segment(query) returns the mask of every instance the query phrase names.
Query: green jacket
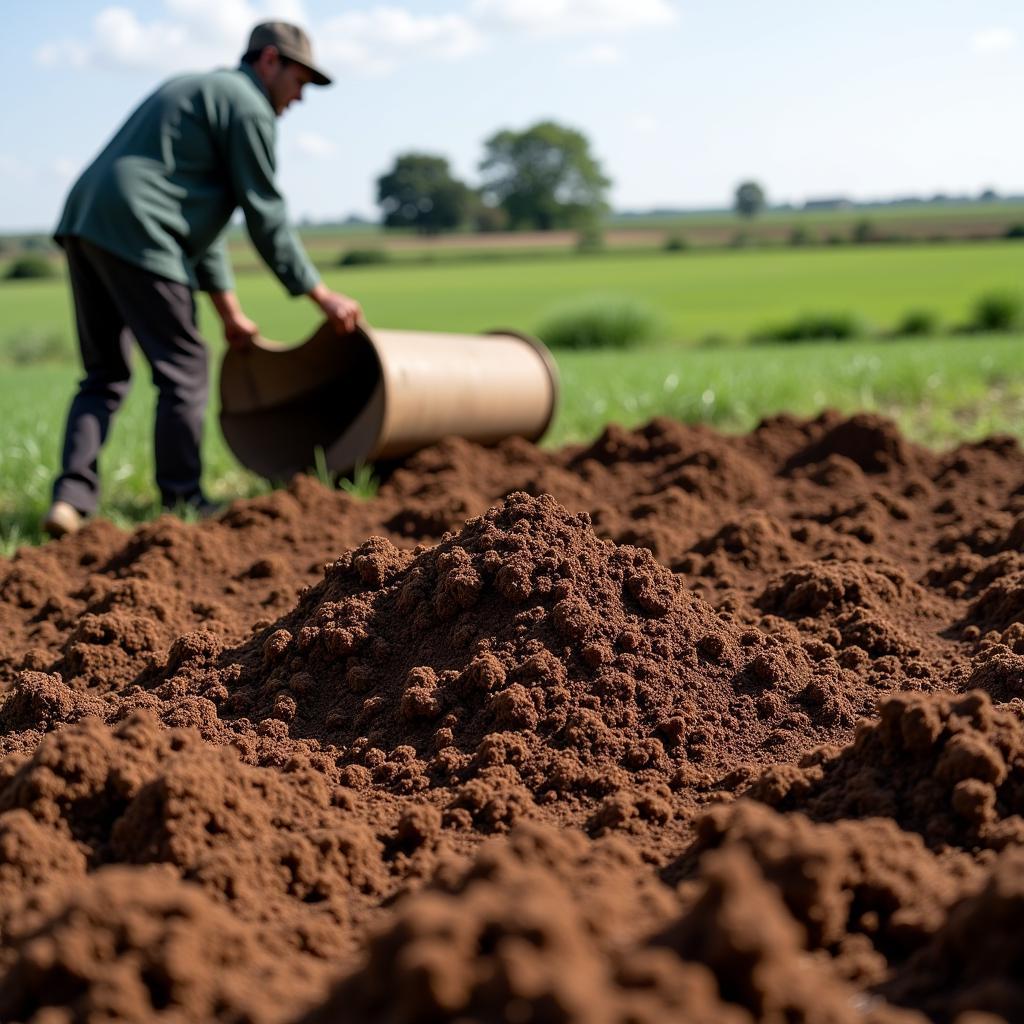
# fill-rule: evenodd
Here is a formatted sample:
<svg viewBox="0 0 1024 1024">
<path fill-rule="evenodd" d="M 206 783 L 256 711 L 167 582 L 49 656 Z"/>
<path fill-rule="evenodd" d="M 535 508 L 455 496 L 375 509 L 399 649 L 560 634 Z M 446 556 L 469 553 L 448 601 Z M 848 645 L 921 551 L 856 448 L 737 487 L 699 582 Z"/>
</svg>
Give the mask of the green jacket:
<svg viewBox="0 0 1024 1024">
<path fill-rule="evenodd" d="M 275 182 L 276 117 L 263 85 L 248 66 L 172 78 L 144 100 L 72 187 L 54 238 L 78 236 L 158 276 L 208 291 L 225 291 L 234 287 L 222 234 L 235 208 L 242 207 L 251 239 L 263 259 L 292 295 L 306 294 L 320 279 L 288 221 L 285 202 Z"/>
</svg>

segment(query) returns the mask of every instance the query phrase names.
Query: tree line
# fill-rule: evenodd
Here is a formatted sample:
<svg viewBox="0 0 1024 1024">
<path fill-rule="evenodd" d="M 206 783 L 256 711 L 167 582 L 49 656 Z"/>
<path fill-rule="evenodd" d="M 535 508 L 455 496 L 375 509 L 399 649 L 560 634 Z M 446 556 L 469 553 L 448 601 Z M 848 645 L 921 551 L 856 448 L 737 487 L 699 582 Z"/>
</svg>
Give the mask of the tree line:
<svg viewBox="0 0 1024 1024">
<path fill-rule="evenodd" d="M 578 130 L 545 120 L 520 131 L 503 128 L 484 142 L 484 154 L 478 166 L 482 181 L 474 188 L 454 176 L 445 156 L 410 151 L 397 157 L 392 168 L 377 179 L 377 202 L 382 210 L 384 227 L 413 229 L 426 235 L 469 225 L 480 231 L 571 228 L 583 229 L 607 211 L 606 195 L 611 183 L 591 150 L 589 140 Z"/>
<path fill-rule="evenodd" d="M 576 229 L 584 232 L 595 229 L 608 207 L 606 196 L 612 183 L 592 151 L 589 139 L 579 131 L 547 119 L 520 131 L 503 128 L 484 142 L 484 155 L 478 165 L 481 181 L 475 188 L 456 178 L 445 156 L 420 152 L 408 152 L 397 156 L 391 169 L 377 179 L 377 198 L 385 227 L 410 229 L 428 235 L 467 226 L 479 231 Z M 738 186 L 733 203 L 738 214 L 754 217 L 766 204 L 765 192 L 758 183 L 747 181 Z"/>
</svg>

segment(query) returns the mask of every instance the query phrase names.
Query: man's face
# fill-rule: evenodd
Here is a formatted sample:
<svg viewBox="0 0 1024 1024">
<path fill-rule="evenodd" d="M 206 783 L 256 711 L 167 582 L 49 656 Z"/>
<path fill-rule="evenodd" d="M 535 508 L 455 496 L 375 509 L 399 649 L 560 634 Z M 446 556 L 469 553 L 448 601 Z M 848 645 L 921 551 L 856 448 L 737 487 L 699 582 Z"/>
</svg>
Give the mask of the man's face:
<svg viewBox="0 0 1024 1024">
<path fill-rule="evenodd" d="M 282 63 L 279 58 L 267 70 L 264 80 L 276 115 L 281 116 L 291 103 L 301 101 L 303 87 L 311 81 L 311 72 L 301 65 L 293 62 Z"/>
</svg>

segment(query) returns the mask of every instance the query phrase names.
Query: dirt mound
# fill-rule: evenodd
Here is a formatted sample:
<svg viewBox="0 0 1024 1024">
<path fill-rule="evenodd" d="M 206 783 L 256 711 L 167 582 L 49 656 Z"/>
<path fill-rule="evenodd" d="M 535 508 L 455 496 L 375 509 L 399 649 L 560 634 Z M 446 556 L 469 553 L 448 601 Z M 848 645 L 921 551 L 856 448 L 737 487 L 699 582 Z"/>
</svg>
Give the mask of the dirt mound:
<svg viewBox="0 0 1024 1024">
<path fill-rule="evenodd" d="M 166 516 L 127 534 L 103 522 L 0 564 L 0 1001 L 0 1018 L 42 1021 L 555 1020 L 920 1022 L 975 1011 L 1020 1017 L 1015 975 L 1018 853 L 1024 846 L 1024 630 L 1019 613 L 1024 453 L 1000 437 L 938 455 L 910 444 L 883 418 L 827 413 L 809 421 L 779 415 L 740 438 L 660 419 L 631 431 L 612 425 L 592 444 L 548 452 L 516 439 L 487 449 L 451 438 L 389 469 L 373 500 L 359 500 L 300 476 L 285 490 L 233 505 L 219 520 L 190 525 Z"/>
<path fill-rule="evenodd" d="M 794 618 L 819 618 L 826 613 L 837 615 L 852 609 L 864 608 L 876 611 L 906 612 L 911 608 L 919 608 L 923 600 L 927 602 L 927 595 L 907 578 L 906 573 L 897 567 L 880 563 L 869 565 L 846 561 L 804 565 L 769 583 L 760 600 L 763 610 Z"/>
<path fill-rule="evenodd" d="M 865 473 L 880 473 L 904 469 L 911 464 L 911 449 L 891 421 L 871 414 L 860 414 L 840 421 L 829 427 L 823 435 L 790 456 L 785 467 L 787 471 L 837 458 L 848 460 Z"/>
<path fill-rule="evenodd" d="M 848 560 L 804 563 L 773 577 L 757 599 L 757 606 L 767 617 L 766 626 L 776 617 L 792 623 L 800 633 L 813 635 L 830 646 L 843 666 L 860 670 L 874 685 L 891 687 L 915 685 L 912 681 L 929 679 L 940 670 L 941 660 L 932 651 L 932 638 L 948 618 L 948 603 L 913 582 L 902 568 L 877 558 L 869 563 Z"/>
<path fill-rule="evenodd" d="M 126 1022 L 226 1020 L 260 1022 L 281 1021 L 281 1006 L 308 1004 L 323 987 L 323 969 L 281 960 L 264 947 L 254 934 L 195 886 L 179 881 L 171 871 L 159 867 L 141 868 L 102 868 L 49 907 L 29 904 L 10 921 L 4 935 L 6 967 L 0 989 L 0 1019 L 31 1024 L 82 1024 L 113 1020 Z"/>
<path fill-rule="evenodd" d="M 1012 624 L 997 637 L 993 637 L 982 642 L 972 664 L 971 672 L 966 681 L 965 687 L 983 690 L 996 702 L 1024 701 L 1024 622 L 1017 622 Z"/>
<path fill-rule="evenodd" d="M 668 878 L 684 878 L 696 860 L 711 850 L 741 850 L 753 859 L 764 878 L 778 889 L 788 912 L 803 929 L 807 948 L 829 953 L 839 974 L 862 985 L 884 981 L 893 963 L 903 962 L 943 926 L 949 908 L 974 886 L 980 885 L 979 870 L 970 858 L 956 853 L 939 858 L 927 849 L 918 835 L 900 830 L 890 819 L 840 820 L 834 824 L 815 824 L 799 813 L 782 815 L 755 803 L 744 801 L 711 811 L 698 821 L 694 844 L 668 873 Z"/>
<path fill-rule="evenodd" d="M 26 836 L 26 816 L 46 837 L 34 839 L 46 864 L 54 859 L 46 850 L 76 850 L 64 871 L 107 864 L 166 864 L 174 867 L 181 878 L 198 884 L 214 899 L 231 907 L 235 916 L 274 936 L 276 942 L 319 957 L 335 956 L 346 949 L 350 923 L 381 897 L 390 886 L 379 841 L 366 824 L 346 808 L 347 798 L 332 791 L 321 774 L 296 764 L 284 772 L 268 772 L 244 766 L 231 748 L 207 745 L 195 731 L 162 729 L 150 714 L 137 713 L 113 729 L 92 717 L 42 739 L 30 757 L 10 757 L 0 764 L 0 830 L 11 821 L 9 836 Z M 23 886 L 41 875 L 35 858 L 17 855 L 4 866 L 14 885 L 21 870 Z"/>
<path fill-rule="evenodd" d="M 462 875 L 400 904 L 389 926 L 371 942 L 366 964 L 342 983 L 319 1009 L 303 1019 L 302 1024 L 387 1020 L 402 1024 L 448 1020 L 517 1020 L 577 1022 L 653 1022 L 674 1019 L 742 1024 L 752 1018 L 718 999 L 712 975 L 700 966 L 675 964 L 668 956 L 624 957 L 609 955 L 606 936 L 590 927 L 592 917 L 563 878 L 541 863 L 517 857 L 504 844 L 495 851 L 481 850 L 482 861 Z M 612 891 L 607 884 L 597 890 L 603 894 L 602 909 L 612 909 L 610 896 L 615 895 L 614 922 L 630 920 L 629 889 Z M 555 838 L 540 840 L 557 850 Z M 604 883 L 620 880 L 613 874 Z"/>
<path fill-rule="evenodd" d="M 350 782 L 371 781 L 398 793 L 463 785 L 449 810 L 451 819 L 503 827 L 515 822 L 533 796 L 549 802 L 581 796 L 604 797 L 629 784 L 685 778 L 688 765 L 721 775 L 742 762 L 775 759 L 784 750 L 794 755 L 828 735 L 841 736 L 864 706 L 865 697 L 831 658 L 811 659 L 800 646 L 735 626 L 688 590 L 646 551 L 599 540 L 586 514 L 571 515 L 551 498 L 516 494 L 436 547 L 411 555 L 376 537 L 335 562 L 293 613 L 268 627 L 233 660 L 225 654 L 217 670 L 188 679 L 192 688 L 222 684 L 226 711 L 256 722 L 277 719 L 291 735 L 338 747 Z"/>
<path fill-rule="evenodd" d="M 841 750 L 823 750 L 804 768 L 788 766 L 770 769 L 751 787 L 750 795 L 780 809 L 797 809 L 820 821 L 836 821 L 844 818 L 885 817 L 894 819 L 904 829 L 919 833 L 931 846 L 954 846 L 966 849 L 997 848 L 1024 843 L 1024 723 L 1014 710 L 994 707 L 985 692 L 972 691 L 962 696 L 912 695 L 893 697 L 880 704 L 878 720 L 861 727 L 853 744 Z"/>
<path fill-rule="evenodd" d="M 765 879 L 751 855 L 738 847 L 713 852 L 703 857 L 696 898 L 678 920 L 655 940 L 685 961 L 696 961 L 711 969 L 723 998 L 748 1010 L 756 1021 L 852 1022 L 865 1019 L 856 1008 L 853 990 L 845 985 L 826 964 L 807 955 L 802 927 L 788 914 L 778 889 Z M 883 1011 L 872 1017 L 880 1021 L 888 1018 Z"/>
<path fill-rule="evenodd" d="M 390 924 L 371 941 L 366 959 L 304 1023 L 387 1019 L 410 1024 L 440 1020 L 504 1020 L 642 1022 L 681 1020 L 741 1022 L 796 1020 L 810 1022 L 919 1021 L 879 1001 L 866 1015 L 856 1008 L 855 991 L 827 958 L 815 957 L 802 924 L 790 914 L 784 899 L 802 886 L 796 869 L 777 871 L 772 881 L 740 840 L 703 854 L 695 877 L 676 898 L 665 889 L 655 901 L 636 890 L 635 878 L 623 873 L 626 846 L 587 850 L 581 836 L 528 826 L 482 848 L 468 867 L 444 869 L 426 890 L 400 903 Z M 941 907 L 930 914 L 937 926 L 945 920 Z M 786 821 L 764 809 L 758 813 L 778 820 L 783 831 Z M 846 867 L 857 870 L 847 849 Z"/>
<path fill-rule="evenodd" d="M 792 535 L 779 520 L 763 511 L 752 510 L 728 520 L 712 535 L 695 544 L 693 550 L 703 555 L 725 554 L 745 569 L 765 572 L 784 564 L 800 561 L 802 552 Z"/>
<path fill-rule="evenodd" d="M 880 989 L 892 1001 L 923 1010 L 931 1020 L 942 1022 L 962 1020 L 971 1013 L 994 1015 L 987 1019 L 1024 1020 L 1024 986 L 1020 966 L 1024 952 L 1020 922 L 1024 907 L 1024 855 L 1019 848 L 1002 853 L 981 891 L 957 904 L 927 947 L 894 978 Z"/>
<path fill-rule="evenodd" d="M 1024 621 L 1024 571 L 1008 574 L 992 582 L 970 606 L 966 620 L 968 626 L 975 625 L 980 631 L 1001 631 L 1016 623 Z"/>
</svg>

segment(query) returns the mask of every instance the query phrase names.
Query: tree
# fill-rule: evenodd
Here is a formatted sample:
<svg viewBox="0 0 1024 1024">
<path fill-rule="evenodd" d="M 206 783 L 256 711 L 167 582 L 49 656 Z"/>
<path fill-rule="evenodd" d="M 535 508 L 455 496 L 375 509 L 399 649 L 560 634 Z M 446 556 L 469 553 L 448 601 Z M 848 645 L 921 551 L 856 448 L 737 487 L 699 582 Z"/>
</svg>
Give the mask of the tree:
<svg viewBox="0 0 1024 1024">
<path fill-rule="evenodd" d="M 447 159 L 427 154 L 407 153 L 396 158 L 393 168 L 377 180 L 377 201 L 384 214 L 384 227 L 411 227 L 423 234 L 433 234 L 458 227 L 468 215 L 473 194 L 467 186 L 452 176 Z"/>
<path fill-rule="evenodd" d="M 763 189 L 756 181 L 747 181 L 740 184 L 736 189 L 734 206 L 737 213 L 742 217 L 751 218 L 763 210 L 766 204 L 766 197 Z"/>
<path fill-rule="evenodd" d="M 483 176 L 481 191 L 485 200 L 503 208 L 513 229 L 527 227 L 548 230 L 558 227 L 579 227 L 591 222 L 607 209 L 604 196 L 611 183 L 590 151 L 590 144 L 582 132 L 545 120 L 522 131 L 501 130 L 485 142 L 485 156 L 480 165 Z"/>
</svg>

